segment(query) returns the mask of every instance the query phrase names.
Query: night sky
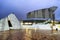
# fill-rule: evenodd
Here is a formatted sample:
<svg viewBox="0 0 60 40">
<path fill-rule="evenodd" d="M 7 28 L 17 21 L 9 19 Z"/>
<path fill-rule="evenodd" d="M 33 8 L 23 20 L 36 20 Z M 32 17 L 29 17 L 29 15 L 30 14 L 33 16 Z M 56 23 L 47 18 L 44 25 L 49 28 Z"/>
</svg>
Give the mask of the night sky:
<svg viewBox="0 0 60 40">
<path fill-rule="evenodd" d="M 8 17 L 6 16 L 8 15 L 12 12 L 14 12 L 17 17 L 19 20 L 22 19 L 26 19 L 26 14 L 31 11 L 40 9 L 47 8 L 54 6 L 57 6 L 58 7 L 56 11 L 54 12 L 55 14 L 56 19 L 59 20 L 60 18 L 60 0 L 0 0 L 0 18 Z"/>
</svg>

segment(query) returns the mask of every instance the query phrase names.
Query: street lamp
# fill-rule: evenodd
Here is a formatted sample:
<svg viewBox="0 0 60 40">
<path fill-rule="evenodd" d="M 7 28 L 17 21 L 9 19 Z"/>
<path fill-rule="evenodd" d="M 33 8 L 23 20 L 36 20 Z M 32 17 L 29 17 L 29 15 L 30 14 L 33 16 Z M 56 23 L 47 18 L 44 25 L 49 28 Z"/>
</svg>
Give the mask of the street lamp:
<svg viewBox="0 0 60 40">
<path fill-rule="evenodd" d="M 53 29 L 54 25 L 55 27 L 55 14 L 52 14 L 52 27 L 51 25 L 52 29 L 52 34 L 54 30 Z"/>
</svg>

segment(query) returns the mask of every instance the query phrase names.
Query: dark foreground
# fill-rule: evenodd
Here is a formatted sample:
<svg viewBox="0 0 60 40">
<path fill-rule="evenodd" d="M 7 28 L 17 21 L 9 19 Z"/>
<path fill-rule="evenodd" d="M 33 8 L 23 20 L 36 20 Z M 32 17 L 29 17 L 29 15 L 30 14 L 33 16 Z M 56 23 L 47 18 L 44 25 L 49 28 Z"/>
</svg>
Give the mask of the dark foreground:
<svg viewBox="0 0 60 40">
<path fill-rule="evenodd" d="M 50 33 L 52 32 L 48 30 L 35 30 L 37 31 L 30 29 L 32 30 L 28 29 L 30 30 L 12 30 L 8 31 L 0 32 L 0 40 L 60 40 L 60 35 L 59 31 L 57 32 L 55 31 L 54 33 Z"/>
</svg>

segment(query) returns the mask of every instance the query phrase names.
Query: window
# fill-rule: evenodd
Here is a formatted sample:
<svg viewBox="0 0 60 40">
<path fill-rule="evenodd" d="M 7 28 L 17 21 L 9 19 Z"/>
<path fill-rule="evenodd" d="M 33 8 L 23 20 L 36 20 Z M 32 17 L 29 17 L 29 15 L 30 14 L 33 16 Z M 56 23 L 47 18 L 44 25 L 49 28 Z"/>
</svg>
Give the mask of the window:
<svg viewBox="0 0 60 40">
<path fill-rule="evenodd" d="M 23 25 L 32 25 L 32 22 L 23 22 Z"/>
<path fill-rule="evenodd" d="M 23 20 L 23 25 L 32 25 L 33 23 L 33 21 L 29 20 L 25 20 L 24 22 Z"/>
<path fill-rule="evenodd" d="M 9 27 L 12 27 L 12 25 L 9 19 L 8 22 Z"/>
<path fill-rule="evenodd" d="M 45 17 L 45 10 L 47 9 L 42 9 L 42 14 L 44 19 Z"/>
</svg>

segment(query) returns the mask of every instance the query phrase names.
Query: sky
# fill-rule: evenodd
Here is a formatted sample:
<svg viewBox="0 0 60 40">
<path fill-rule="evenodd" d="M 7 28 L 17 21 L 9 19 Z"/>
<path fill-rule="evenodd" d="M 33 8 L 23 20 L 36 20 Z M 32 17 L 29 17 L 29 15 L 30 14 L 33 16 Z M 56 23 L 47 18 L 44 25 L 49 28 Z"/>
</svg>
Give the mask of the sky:
<svg viewBox="0 0 60 40">
<path fill-rule="evenodd" d="M 15 12 L 14 13 L 20 21 L 20 19 L 26 19 L 26 15 L 28 12 L 40 9 L 47 8 L 54 6 L 57 6 L 58 7 L 56 11 L 54 12 L 55 14 L 55 18 L 58 20 L 60 20 L 60 0 L 0 0 L 0 18 L 2 18 L 7 17 L 11 12 Z"/>
</svg>

